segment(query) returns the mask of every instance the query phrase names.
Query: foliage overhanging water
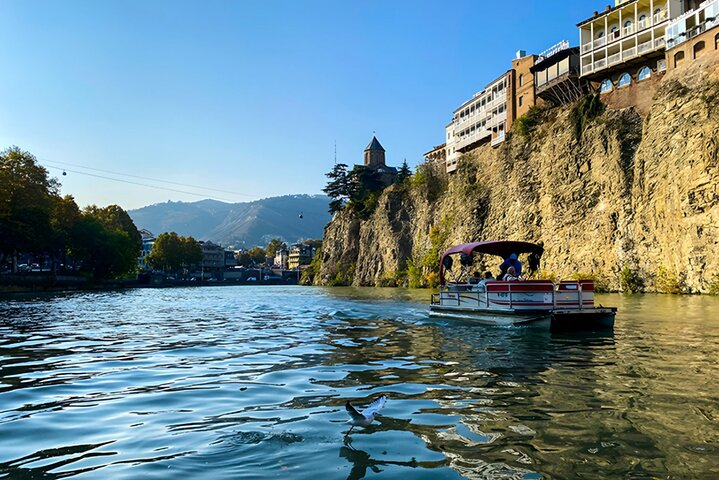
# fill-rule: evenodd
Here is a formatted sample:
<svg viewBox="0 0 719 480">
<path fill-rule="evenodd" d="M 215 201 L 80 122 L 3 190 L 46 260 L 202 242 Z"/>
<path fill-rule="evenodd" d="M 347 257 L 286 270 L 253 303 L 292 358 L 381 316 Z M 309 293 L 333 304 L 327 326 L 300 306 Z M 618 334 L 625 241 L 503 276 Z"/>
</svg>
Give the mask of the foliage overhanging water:
<svg viewBox="0 0 719 480">
<path fill-rule="evenodd" d="M 285 287 L 222 287 L 77 294 L 0 302 L 0 478 L 264 478 L 269 476 L 295 479 L 384 477 L 389 478 L 719 478 L 719 410 L 716 368 L 719 363 L 719 299 L 708 297 L 636 296 L 601 296 L 599 302 L 619 306 L 614 334 L 555 335 L 530 328 L 481 327 L 428 319 L 427 291 Z M 367 429 L 356 429 L 345 442 L 345 400 L 362 406 L 382 392 L 390 396 L 381 418 Z"/>
</svg>

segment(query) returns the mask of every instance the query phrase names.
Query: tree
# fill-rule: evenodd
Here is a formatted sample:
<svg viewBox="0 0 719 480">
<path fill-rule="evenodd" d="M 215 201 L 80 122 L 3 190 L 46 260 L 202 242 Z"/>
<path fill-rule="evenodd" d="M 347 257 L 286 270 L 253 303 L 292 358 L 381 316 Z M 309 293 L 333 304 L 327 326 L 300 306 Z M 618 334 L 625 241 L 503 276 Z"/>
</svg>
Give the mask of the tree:
<svg viewBox="0 0 719 480">
<path fill-rule="evenodd" d="M 188 268 L 192 265 L 200 263 L 202 259 L 202 252 L 200 244 L 192 237 L 187 237 L 179 236 L 174 232 L 166 232 L 159 235 L 154 242 L 152 251 L 146 258 L 146 263 L 153 268 L 171 273 L 177 273 L 181 272 L 183 268 Z"/>
<path fill-rule="evenodd" d="M 270 240 L 266 248 L 266 256 L 274 258 L 277 252 L 278 251 L 287 249 L 287 244 L 278 238 L 274 239 Z"/>
<path fill-rule="evenodd" d="M 308 239 L 301 242 L 309 246 L 314 249 L 319 249 L 322 245 L 322 239 Z"/>
<path fill-rule="evenodd" d="M 395 183 L 399 184 L 403 184 L 408 180 L 411 175 L 411 171 L 407 164 L 406 158 L 398 172 L 397 176 L 395 179 Z"/>
<path fill-rule="evenodd" d="M 58 185 L 57 181 L 49 178 L 47 170 L 38 164 L 36 158 L 31 154 L 16 147 L 11 147 L 0 153 L 0 264 L 10 254 L 13 258 L 13 269 L 15 269 L 15 256 L 20 251 L 43 253 L 51 237 L 50 215 L 53 195 L 57 195 Z"/>
<path fill-rule="evenodd" d="M 64 197 L 56 196 L 52 196 L 51 220 L 50 218 L 51 230 L 51 237 L 49 243 L 49 251 L 52 262 L 53 271 L 55 271 L 57 260 L 61 260 L 63 264 L 68 265 L 68 254 L 74 249 L 79 237 L 78 228 L 82 220 L 82 214 L 73 197 L 69 195 Z"/>
<path fill-rule="evenodd" d="M 77 237 L 74 241 L 73 257 L 81 259 L 82 270 L 92 274 L 96 280 L 122 277 L 135 271 L 137 267 L 137 259 L 141 246 L 141 237 L 130 217 L 121 207 L 114 205 L 102 208 L 92 205 L 83 210 L 81 219 L 77 226 Z"/>
<path fill-rule="evenodd" d="M 251 259 L 255 264 L 264 264 L 265 262 L 266 252 L 262 247 L 257 246 L 253 247 L 247 252 Z"/>
<path fill-rule="evenodd" d="M 350 196 L 351 187 L 350 186 L 351 181 L 347 171 L 348 165 L 341 163 L 334 165 L 333 169 L 325 175 L 330 179 L 323 191 L 332 199 L 329 205 L 329 212 L 333 214 L 341 210 Z"/>
</svg>

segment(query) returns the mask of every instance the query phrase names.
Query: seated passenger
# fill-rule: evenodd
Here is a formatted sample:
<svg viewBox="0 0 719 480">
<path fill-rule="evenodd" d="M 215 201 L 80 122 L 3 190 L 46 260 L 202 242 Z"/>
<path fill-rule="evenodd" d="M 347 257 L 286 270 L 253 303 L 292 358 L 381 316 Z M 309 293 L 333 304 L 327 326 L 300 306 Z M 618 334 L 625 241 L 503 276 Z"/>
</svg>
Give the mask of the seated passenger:
<svg viewBox="0 0 719 480">
<path fill-rule="evenodd" d="M 516 275 L 516 271 L 514 267 L 510 266 L 507 270 L 507 273 L 504 275 L 503 280 L 506 281 L 512 281 L 523 280 L 522 278 Z"/>
<path fill-rule="evenodd" d="M 484 274 L 484 278 L 481 281 L 481 283 L 483 283 L 487 281 L 490 281 L 495 280 L 491 272 L 490 271 L 486 271 Z"/>
<path fill-rule="evenodd" d="M 480 281 L 480 276 L 479 272 L 475 272 L 471 275 L 473 276 L 468 277 L 468 283 L 471 284 L 478 284 Z"/>
</svg>

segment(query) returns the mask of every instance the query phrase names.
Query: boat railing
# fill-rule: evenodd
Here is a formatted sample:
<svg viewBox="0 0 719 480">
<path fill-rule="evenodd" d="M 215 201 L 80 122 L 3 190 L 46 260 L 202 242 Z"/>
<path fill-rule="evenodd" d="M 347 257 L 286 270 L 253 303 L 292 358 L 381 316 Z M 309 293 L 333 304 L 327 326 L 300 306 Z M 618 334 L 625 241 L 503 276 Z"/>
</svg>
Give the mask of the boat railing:
<svg viewBox="0 0 719 480">
<path fill-rule="evenodd" d="M 547 302 L 555 309 L 581 309 L 588 308 L 584 301 L 593 303 L 593 282 L 582 280 L 573 280 L 554 283 L 547 281 L 530 281 L 486 283 L 485 288 L 476 289 L 477 284 L 467 283 L 455 283 L 440 287 L 439 292 L 432 295 L 432 305 L 454 305 L 458 306 L 471 305 L 476 302 L 477 307 L 488 307 L 495 301 L 490 299 L 491 295 L 499 293 L 506 296 L 504 300 L 506 308 L 513 309 L 517 307 L 517 300 L 516 295 L 527 293 L 529 287 L 536 285 L 538 289 L 532 293 L 543 293 L 551 295 L 551 301 Z M 584 292 L 589 292 L 589 296 L 585 301 Z M 572 299 L 576 297 L 576 302 Z"/>
</svg>

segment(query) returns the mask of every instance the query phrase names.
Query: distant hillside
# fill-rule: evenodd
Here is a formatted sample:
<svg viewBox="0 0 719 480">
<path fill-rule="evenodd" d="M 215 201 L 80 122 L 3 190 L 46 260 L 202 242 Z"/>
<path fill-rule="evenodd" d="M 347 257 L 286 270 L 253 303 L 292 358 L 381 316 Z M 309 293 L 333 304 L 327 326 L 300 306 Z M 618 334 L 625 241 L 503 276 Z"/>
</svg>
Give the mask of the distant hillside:
<svg viewBox="0 0 719 480">
<path fill-rule="evenodd" d="M 323 195 L 289 195 L 248 202 L 231 204 L 213 200 L 204 200 L 196 202 L 169 202 L 152 205 L 128 212 L 138 229 L 146 229 L 157 235 L 161 233 L 173 231 L 184 236 L 192 236 L 199 240 L 208 240 L 225 245 L 234 245 L 238 247 L 264 246 L 273 238 L 280 238 L 289 243 L 304 239 L 317 239 L 322 238 L 324 226 L 332 219 L 328 212 L 329 198 Z M 298 218 L 301 212 L 304 218 Z"/>
</svg>

